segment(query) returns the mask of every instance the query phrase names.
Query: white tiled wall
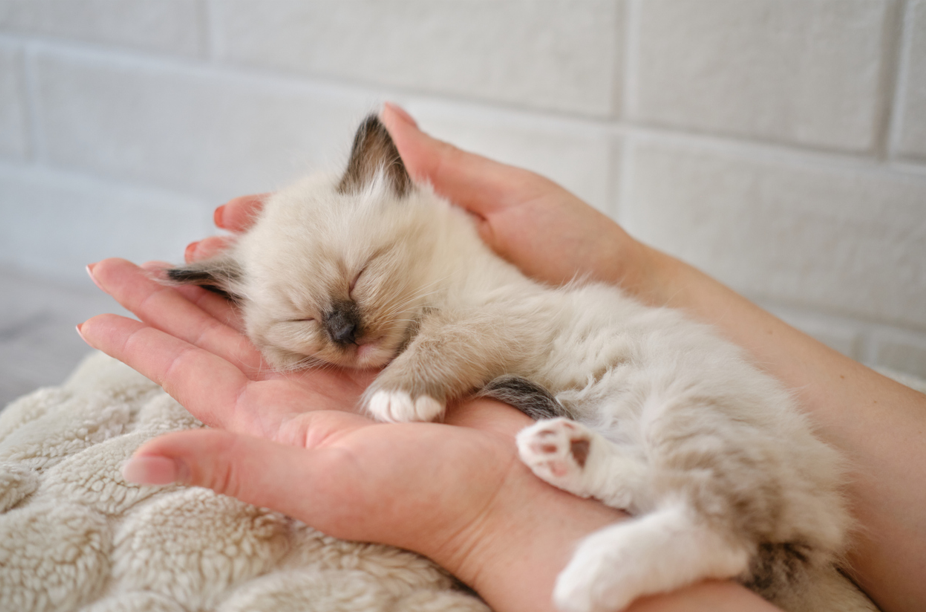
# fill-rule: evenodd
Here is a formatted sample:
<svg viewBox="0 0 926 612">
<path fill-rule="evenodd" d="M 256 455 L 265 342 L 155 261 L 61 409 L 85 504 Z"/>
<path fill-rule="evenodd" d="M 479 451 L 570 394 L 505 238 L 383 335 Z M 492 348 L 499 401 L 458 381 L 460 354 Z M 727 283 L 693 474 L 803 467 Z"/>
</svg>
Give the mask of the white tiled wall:
<svg viewBox="0 0 926 612">
<path fill-rule="evenodd" d="M 0 42 L 0 159 L 24 159 L 27 154 L 26 102 L 22 66 L 22 50 L 17 46 Z"/>
<path fill-rule="evenodd" d="M 926 162 L 926 0 L 911 0 L 907 9 L 900 74 L 900 84 L 897 97 L 896 140 L 896 150 L 899 155 Z"/>
<path fill-rule="evenodd" d="M 0 192 L 3 204 L 3 222 L 0 226 L 0 244 L 6 259 L 17 263 L 19 267 L 37 271 L 56 280 L 88 282 L 82 268 L 87 264 L 113 255 L 140 261 L 153 259 L 176 260 L 188 243 L 212 232 L 212 215 L 199 199 L 182 194 L 101 179 L 81 173 L 46 169 L 40 167 L 0 165 Z"/>
<path fill-rule="evenodd" d="M 212 3 L 214 49 L 219 60 L 263 70 L 279 70 L 309 78 L 323 76 L 339 80 L 361 81 L 454 98 L 480 100 L 519 107 L 544 109 L 601 117 L 613 115 L 615 86 L 620 77 L 623 3 L 606 0 L 440 0 L 342 0 L 338 2 L 227 0 Z"/>
<path fill-rule="evenodd" d="M 645 0 L 637 4 L 635 17 L 636 63 L 630 87 L 629 114 L 635 121 L 693 131 L 722 134 L 837 150 L 868 152 L 877 144 L 883 73 L 890 2 L 869 0 Z"/>
<path fill-rule="evenodd" d="M 9 32 L 90 42 L 104 46 L 132 48 L 171 55 L 202 56 L 205 45 L 203 30 L 205 26 L 203 19 L 203 2 L 183 0 L 4 0 L 0 4 L 0 27 Z"/>
<path fill-rule="evenodd" d="M 628 153 L 633 164 L 628 173 L 628 197 L 632 203 L 624 220 L 628 230 L 646 241 L 657 244 L 754 297 L 846 315 L 926 329 L 926 179 L 860 161 L 833 163 L 826 159 L 772 158 L 746 148 L 716 147 L 674 142 L 670 137 L 637 138 Z"/>
<path fill-rule="evenodd" d="M 357 120 L 387 98 L 406 105 L 424 128 L 459 145 L 548 175 L 622 222 L 639 237 L 685 258 L 841 351 L 869 362 L 926 376 L 926 0 L 157 0 L 0 0 L 0 264 L 83 284 L 82 265 L 107 254 L 179 260 L 183 244 L 206 233 L 213 208 L 236 194 L 273 189 L 306 169 L 341 164 Z"/>
<path fill-rule="evenodd" d="M 98 52 L 74 52 L 57 48 L 38 48 L 30 54 L 28 65 L 33 77 L 37 101 L 34 107 L 37 123 L 43 127 L 37 137 L 37 147 L 49 165 L 220 199 L 244 192 L 271 188 L 291 179 L 350 143 L 355 120 L 371 107 L 362 95 L 254 75 L 231 74 L 217 66 L 167 63 L 146 57 L 124 57 Z"/>
</svg>

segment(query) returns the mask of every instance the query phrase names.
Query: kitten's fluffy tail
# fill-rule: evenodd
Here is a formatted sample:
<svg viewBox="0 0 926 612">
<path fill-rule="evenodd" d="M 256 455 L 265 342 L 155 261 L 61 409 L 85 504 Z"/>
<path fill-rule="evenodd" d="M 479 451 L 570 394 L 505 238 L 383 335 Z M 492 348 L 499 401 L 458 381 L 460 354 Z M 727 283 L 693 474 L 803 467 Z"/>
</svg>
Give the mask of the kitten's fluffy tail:
<svg viewBox="0 0 926 612">
<path fill-rule="evenodd" d="M 569 412 L 546 388 L 531 380 L 515 375 L 508 374 L 496 378 L 489 382 L 476 396 L 494 399 L 511 405 L 535 420 L 548 419 L 562 417 L 575 418 Z"/>
</svg>

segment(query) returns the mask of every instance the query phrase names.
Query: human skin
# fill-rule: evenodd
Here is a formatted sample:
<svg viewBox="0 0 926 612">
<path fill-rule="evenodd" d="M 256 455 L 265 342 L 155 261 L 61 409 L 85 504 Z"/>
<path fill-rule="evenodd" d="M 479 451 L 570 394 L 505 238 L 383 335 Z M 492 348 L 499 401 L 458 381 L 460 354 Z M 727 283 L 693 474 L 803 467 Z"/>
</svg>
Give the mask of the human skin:
<svg viewBox="0 0 926 612">
<path fill-rule="evenodd" d="M 228 432 L 187 432 L 156 440 L 139 450 L 135 476 L 168 482 L 178 478 L 285 511 L 337 536 L 380 541 L 423 552 L 471 584 L 497 611 L 549 609 L 551 583 L 581 536 L 622 517 L 595 503 L 579 500 L 541 484 L 514 459 L 511 435 L 526 422 L 505 406 L 472 402 L 451 410 L 448 424 L 465 425 L 481 435 L 462 437 L 467 428 L 420 424 L 370 427 L 370 423 L 342 413 L 317 413 L 318 408 L 345 409 L 368 380 L 360 373 L 338 374 L 347 378 L 308 379 L 278 377 L 254 380 L 260 356 L 237 335 L 234 313 L 216 297 L 191 288 L 176 290 L 153 285 L 138 270 L 113 260 L 100 263 L 92 273 L 96 281 L 141 318 L 143 324 L 108 317 L 92 319 L 81 329 L 91 343 L 124 360 L 161 383 L 199 418 Z M 813 342 L 697 270 L 635 241 L 618 226 L 549 180 L 452 148 L 419 132 L 407 114 L 387 105 L 382 115 L 411 174 L 475 215 L 483 239 L 504 257 L 542 281 L 558 283 L 578 275 L 616 284 L 648 304 L 681 307 L 694 318 L 714 324 L 724 335 L 749 350 L 761 366 L 798 391 L 798 399 L 819 428 L 821 435 L 853 461 L 849 499 L 868 537 L 858 538 L 852 556 L 854 576 L 886 611 L 921 609 L 925 596 L 914 575 L 923 566 L 923 491 L 905 491 L 905 478 L 926 462 L 907 463 L 904 458 L 922 459 L 922 397 Z M 423 448 L 411 443 L 432 437 L 441 441 L 429 450 L 436 454 L 403 456 L 388 464 L 396 472 L 364 472 L 365 486 L 340 490 L 330 476 L 318 483 L 313 468 L 324 454 L 328 474 L 365 456 L 372 466 L 383 457 L 360 452 L 377 447 L 387 456 L 391 447 L 368 444 L 370 439 L 399 443 L 403 432 L 384 427 L 413 431 L 402 450 Z M 293 489 L 267 475 L 305 472 L 305 490 L 330 500 L 354 501 L 357 495 L 380 505 L 407 478 L 406 501 L 427 499 L 411 509 L 400 504 L 395 513 L 361 504 L 346 526 L 297 504 Z M 699 600 L 709 609 L 760 609 L 769 605 L 733 583 L 704 583 L 668 596 L 639 601 L 634 606 L 656 606 L 645 609 L 691 609 Z M 263 199 L 259 196 L 240 197 L 217 210 L 217 224 L 233 231 L 244 230 Z M 429 461 L 450 471 L 445 475 L 456 491 L 421 489 L 436 478 L 408 468 Z M 191 246 L 186 255 L 196 259 L 213 253 L 227 244 L 228 238 L 209 238 Z M 472 466 L 468 474 L 453 471 L 475 453 L 492 458 L 491 466 L 507 465 L 504 478 L 487 465 Z M 872 422 L 871 402 L 879 401 L 886 422 Z M 467 515 L 472 500 L 488 511 Z M 216 358 L 237 368 L 238 374 L 217 365 Z M 368 525 L 362 508 L 378 517 Z M 208 444 L 198 436 L 224 436 Z M 441 517 L 432 529 L 423 518 Z M 263 467 L 256 475 L 250 465 Z"/>
</svg>

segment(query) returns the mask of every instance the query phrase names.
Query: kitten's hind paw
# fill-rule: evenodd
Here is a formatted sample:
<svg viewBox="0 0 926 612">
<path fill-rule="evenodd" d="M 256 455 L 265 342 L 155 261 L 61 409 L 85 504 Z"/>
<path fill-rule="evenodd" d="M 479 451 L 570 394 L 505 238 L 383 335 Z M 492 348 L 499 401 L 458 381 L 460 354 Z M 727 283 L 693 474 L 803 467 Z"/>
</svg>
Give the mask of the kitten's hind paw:
<svg viewBox="0 0 926 612">
<path fill-rule="evenodd" d="M 367 409 L 377 420 L 387 422 L 408 422 L 431 421 L 444 412 L 444 404 L 429 396 L 423 395 L 413 398 L 409 393 L 402 391 L 389 391 L 381 390 L 372 394 L 367 402 Z"/>
<path fill-rule="evenodd" d="M 564 418 L 540 421 L 521 431 L 517 437 L 517 444 L 522 461 L 541 479 L 557 487 L 583 497 L 587 497 L 591 495 L 588 485 L 589 476 L 586 472 L 586 466 L 594 440 L 592 432 L 580 424 Z"/>
<path fill-rule="evenodd" d="M 615 567 L 607 562 L 609 555 L 619 557 L 623 550 L 611 551 L 604 546 L 587 540 L 562 572 L 557 577 L 552 598 L 557 608 L 563 612 L 604 612 L 623 609 L 642 593 L 632 579 L 640 577 L 632 574 L 626 575 L 621 571 L 622 567 Z M 626 564 L 632 564 L 635 560 L 631 557 L 621 560 Z"/>
</svg>

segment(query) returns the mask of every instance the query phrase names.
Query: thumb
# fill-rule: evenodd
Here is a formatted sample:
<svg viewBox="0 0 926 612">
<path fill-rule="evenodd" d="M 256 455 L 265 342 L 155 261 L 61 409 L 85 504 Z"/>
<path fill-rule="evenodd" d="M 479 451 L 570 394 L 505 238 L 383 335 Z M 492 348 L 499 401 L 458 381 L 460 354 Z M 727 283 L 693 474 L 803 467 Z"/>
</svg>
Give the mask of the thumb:
<svg viewBox="0 0 926 612">
<path fill-rule="evenodd" d="M 126 481 L 144 485 L 163 485 L 175 483 L 204 487 L 254 505 L 269 508 L 323 528 L 327 517 L 316 515 L 324 511 L 325 484 L 338 479 L 338 469 L 330 448 L 308 449 L 280 444 L 264 439 L 212 429 L 201 429 L 170 433 L 153 439 L 141 446 L 123 466 L 122 473 Z"/>
<path fill-rule="evenodd" d="M 382 109 L 381 118 L 395 143 L 404 164 L 416 180 L 429 182 L 438 193 L 460 206 L 478 215 L 485 215 L 493 212 L 511 200 L 511 186 L 524 180 L 524 175 L 533 175 L 528 171 L 494 161 L 476 154 L 461 150 L 450 144 L 431 137 L 420 130 L 412 118 L 402 109 L 387 102 Z"/>
</svg>

